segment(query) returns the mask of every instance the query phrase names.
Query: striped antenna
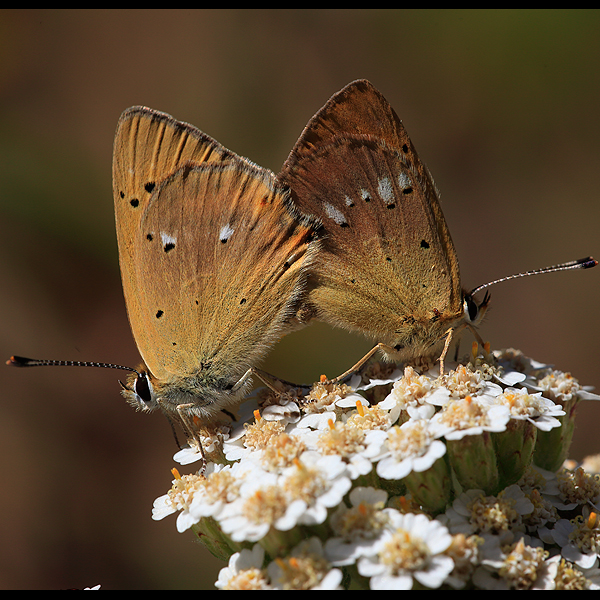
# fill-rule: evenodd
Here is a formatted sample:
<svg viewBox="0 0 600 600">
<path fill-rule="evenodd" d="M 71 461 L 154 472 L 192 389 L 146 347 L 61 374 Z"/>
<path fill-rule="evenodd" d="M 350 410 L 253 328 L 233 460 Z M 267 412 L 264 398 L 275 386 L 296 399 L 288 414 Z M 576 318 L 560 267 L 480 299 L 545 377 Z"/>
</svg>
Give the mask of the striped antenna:
<svg viewBox="0 0 600 600">
<path fill-rule="evenodd" d="M 45 360 L 47 359 L 34 359 L 17 356 L 13 356 L 5 363 L 10 366 L 21 367 L 52 366 L 90 367 L 96 367 L 117 369 L 129 371 L 137 373 L 139 377 L 140 373 L 136 369 L 120 365 L 99 362 L 83 361 Z"/>
<path fill-rule="evenodd" d="M 472 290 L 468 296 L 472 296 L 478 292 L 497 283 L 521 277 L 546 273 L 576 269 L 586 269 L 595 267 L 599 262 L 591 257 L 584 258 L 559 264 L 520 273 L 501 278 L 479 286 Z"/>
</svg>

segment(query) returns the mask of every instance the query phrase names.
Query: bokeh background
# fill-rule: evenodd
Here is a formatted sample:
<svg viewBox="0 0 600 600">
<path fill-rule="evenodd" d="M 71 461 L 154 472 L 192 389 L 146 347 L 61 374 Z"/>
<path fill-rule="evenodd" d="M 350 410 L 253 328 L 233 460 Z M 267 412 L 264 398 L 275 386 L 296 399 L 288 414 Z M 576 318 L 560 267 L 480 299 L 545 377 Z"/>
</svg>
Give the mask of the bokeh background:
<svg viewBox="0 0 600 600">
<path fill-rule="evenodd" d="M 119 113 L 133 104 L 144 104 L 194 124 L 234 151 L 277 172 L 309 118 L 341 87 L 356 78 L 369 78 L 394 106 L 441 190 L 444 210 L 458 251 L 464 284 L 468 289 L 500 276 L 592 254 L 600 258 L 600 34 L 600 12 L 593 10 L 466 10 L 4 10 L 0 11 L 0 354 L 132 364 L 139 362 L 122 299 L 112 208 L 111 159 L 113 137 Z M 103 589 L 211 588 L 222 564 L 193 542 L 191 533 L 177 534 L 174 516 L 157 523 L 150 519 L 153 500 L 169 489 L 175 448 L 169 427 L 161 415 L 138 415 L 119 397 L 118 372 L 96 369 L 0 369 L 0 588 L 78 588 L 102 583 Z M 599 388 L 598 356 L 600 269 L 512 281 L 492 289 L 493 307 L 480 332 L 496 348 L 514 346 Z M 356 336 L 317 325 L 291 335 L 274 348 L 264 368 L 293 381 L 313 381 L 323 372 L 334 377 L 371 346 Z M 572 458 L 600 452 L 599 405 L 581 404 Z"/>
</svg>

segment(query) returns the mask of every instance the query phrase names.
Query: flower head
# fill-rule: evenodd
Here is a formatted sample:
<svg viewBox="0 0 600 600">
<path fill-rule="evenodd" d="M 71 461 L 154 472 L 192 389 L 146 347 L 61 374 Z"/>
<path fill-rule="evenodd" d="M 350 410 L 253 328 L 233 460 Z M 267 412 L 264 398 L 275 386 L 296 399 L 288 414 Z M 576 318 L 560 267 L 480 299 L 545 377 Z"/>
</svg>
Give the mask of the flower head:
<svg viewBox="0 0 600 600">
<path fill-rule="evenodd" d="M 389 514 L 394 509 L 384 508 L 388 496 L 385 491 L 372 488 L 356 487 L 349 493 L 350 508 L 341 503 L 331 516 L 330 522 L 334 535 L 325 543 L 325 554 L 333 565 L 340 566 L 352 564 L 361 556 L 368 555 L 374 552 L 373 548 L 389 523 Z"/>
<path fill-rule="evenodd" d="M 436 440 L 427 420 L 418 419 L 406 422 L 401 427 L 395 426 L 388 430 L 387 436 L 381 449 L 380 459 L 377 466 L 377 474 L 384 479 L 392 479 L 397 480 L 402 479 L 413 471 L 422 472 L 432 467 L 435 461 L 443 456 L 446 451 L 446 446 L 442 441 Z"/>
<path fill-rule="evenodd" d="M 229 561 L 215 585 L 224 589 L 334 589 L 369 585 L 372 589 L 409 588 L 549 589 L 556 588 L 597 589 L 600 582 L 598 520 L 600 478 L 588 459 L 585 468 L 560 469 L 572 435 L 575 404 L 583 399 L 598 399 L 571 376 L 527 358 L 517 351 L 492 352 L 475 344 L 464 364 L 457 364 L 444 375 L 389 364 L 368 367 L 369 377 L 352 376 L 349 385 L 329 382 L 324 377 L 310 389 L 276 384 L 281 392 L 260 392 L 239 408 L 240 420 L 229 428 L 221 423 L 201 440 L 209 461 L 199 473 L 181 476 L 175 469 L 172 488 L 154 502 L 153 519 L 176 513 L 178 531 L 190 529 L 214 555 Z M 182 464 L 190 464 L 202 457 L 193 444 L 175 457 Z M 548 557 L 546 549 L 562 554 Z"/>
<path fill-rule="evenodd" d="M 600 518 L 596 512 L 585 511 L 583 515 L 578 516 L 570 521 L 565 519 L 558 521 L 551 533 L 555 541 L 561 548 L 561 553 L 564 558 L 584 569 L 590 569 L 598 566 L 598 560 L 600 556 Z"/>
<path fill-rule="evenodd" d="M 342 573 L 338 568 L 333 568 L 324 555 L 321 541 L 314 537 L 302 542 L 292 549 L 289 556 L 278 558 L 269 564 L 267 569 L 274 589 L 307 590 L 339 589 L 342 578 Z"/>
<path fill-rule="evenodd" d="M 390 523 L 374 548 L 374 554 L 361 557 L 357 564 L 360 575 L 370 578 L 370 589 L 412 589 L 415 580 L 421 585 L 431 588 L 439 588 L 455 567 L 452 558 L 444 553 L 452 543 L 452 537 L 446 528 L 438 522 L 429 520 L 425 515 L 403 514 L 390 512 Z"/>
<path fill-rule="evenodd" d="M 269 583 L 267 575 L 262 567 L 264 559 L 264 550 L 259 544 L 255 544 L 252 549 L 243 549 L 239 552 L 234 553 L 230 558 L 228 566 L 220 570 L 218 579 L 215 585 L 217 588 L 227 590 L 263 590 L 272 589 Z"/>
</svg>

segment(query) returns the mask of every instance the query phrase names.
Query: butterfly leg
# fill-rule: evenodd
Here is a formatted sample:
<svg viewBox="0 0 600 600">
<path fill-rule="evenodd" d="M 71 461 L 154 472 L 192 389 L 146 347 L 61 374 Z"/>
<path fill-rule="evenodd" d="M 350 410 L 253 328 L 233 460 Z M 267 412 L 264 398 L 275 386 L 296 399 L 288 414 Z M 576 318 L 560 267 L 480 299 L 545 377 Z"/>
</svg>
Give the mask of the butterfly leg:
<svg viewBox="0 0 600 600">
<path fill-rule="evenodd" d="M 454 328 L 450 328 L 446 331 L 445 336 L 446 338 L 443 350 L 439 358 L 440 368 L 440 378 L 444 373 L 444 360 L 448 351 L 453 338 Z"/>
<path fill-rule="evenodd" d="M 235 383 L 231 389 L 231 392 L 234 393 L 238 391 L 248 380 L 252 375 L 254 371 L 254 369 L 253 368 L 249 368 L 239 380 Z"/>
<path fill-rule="evenodd" d="M 181 404 L 176 407 L 177 414 L 179 418 L 180 425 L 186 434 L 190 438 L 196 443 L 200 451 L 202 458 L 202 466 L 200 470 L 200 474 L 203 475 L 205 471 L 207 462 L 202 443 L 201 438 L 199 434 L 194 426 L 193 419 L 190 414 L 188 409 L 192 408 L 195 404 L 190 403 L 186 404 Z"/>
<path fill-rule="evenodd" d="M 251 367 L 233 386 L 231 390 L 234 393 L 239 390 L 250 377 L 254 375 L 267 387 L 274 392 L 280 395 L 283 391 L 281 385 L 296 388 L 303 388 L 310 389 L 311 385 L 293 383 L 279 378 L 254 367 Z"/>
<path fill-rule="evenodd" d="M 171 417 L 167 413 L 163 412 L 168 421 L 172 431 L 177 446 L 181 451 L 182 447 L 182 446 L 179 440 L 176 429 L 175 424 L 175 423 Z"/>
<path fill-rule="evenodd" d="M 466 327 L 470 330 L 482 348 L 486 345 L 477 330 L 473 325 L 467 323 L 461 326 L 457 329 L 453 328 L 448 329 L 445 334 L 446 338 L 443 350 L 439 358 L 440 366 L 440 376 L 443 376 L 444 372 L 444 360 L 446 356 L 450 346 L 455 333 Z"/>
<path fill-rule="evenodd" d="M 340 375 L 332 379 L 326 381 L 325 383 L 332 383 L 334 384 L 342 381 L 361 369 L 368 360 L 379 350 L 380 350 L 386 353 L 393 353 L 394 349 L 387 345 L 383 343 L 379 343 L 375 346 L 366 354 L 352 367 Z"/>
<path fill-rule="evenodd" d="M 477 330 L 473 325 L 469 324 L 465 325 L 467 326 L 476 339 L 479 344 L 480 344 L 482 348 L 485 346 L 485 343 Z"/>
<path fill-rule="evenodd" d="M 238 391 L 249 380 L 252 375 L 256 375 L 260 380 L 264 384 L 270 389 L 278 394 L 282 391 L 276 388 L 272 380 L 277 380 L 277 378 L 268 374 L 265 372 L 255 368 L 251 366 L 233 386 L 230 391 L 234 393 Z"/>
</svg>

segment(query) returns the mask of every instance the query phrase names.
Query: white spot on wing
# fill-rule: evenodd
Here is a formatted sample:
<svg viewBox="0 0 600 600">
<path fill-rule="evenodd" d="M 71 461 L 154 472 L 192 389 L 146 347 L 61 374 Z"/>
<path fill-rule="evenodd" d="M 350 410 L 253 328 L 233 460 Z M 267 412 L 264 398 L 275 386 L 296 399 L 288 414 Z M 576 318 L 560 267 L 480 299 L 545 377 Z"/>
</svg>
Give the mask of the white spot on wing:
<svg viewBox="0 0 600 600">
<path fill-rule="evenodd" d="M 221 228 L 219 235 L 219 240 L 223 243 L 227 242 L 234 232 L 234 229 L 228 224 L 227 224 Z"/>
<path fill-rule="evenodd" d="M 177 238 L 170 235 L 164 232 L 161 232 L 160 235 L 163 246 L 166 246 L 170 244 L 174 246 L 177 242 Z"/>
<path fill-rule="evenodd" d="M 348 196 L 345 196 L 345 204 L 350 207 L 354 206 L 354 202 L 353 199 Z"/>
<path fill-rule="evenodd" d="M 412 187 L 412 182 L 410 178 L 406 173 L 403 172 L 402 171 L 398 177 L 398 183 L 401 189 L 410 188 Z"/>
<path fill-rule="evenodd" d="M 323 202 L 326 213 L 329 218 L 333 219 L 336 224 L 341 225 L 347 224 L 345 216 L 335 207 L 329 203 Z"/>
<path fill-rule="evenodd" d="M 392 185 L 390 179 L 386 177 L 379 179 L 378 186 L 378 194 L 383 200 L 386 204 L 393 204 L 395 201 Z"/>
</svg>

